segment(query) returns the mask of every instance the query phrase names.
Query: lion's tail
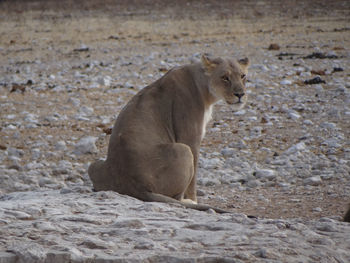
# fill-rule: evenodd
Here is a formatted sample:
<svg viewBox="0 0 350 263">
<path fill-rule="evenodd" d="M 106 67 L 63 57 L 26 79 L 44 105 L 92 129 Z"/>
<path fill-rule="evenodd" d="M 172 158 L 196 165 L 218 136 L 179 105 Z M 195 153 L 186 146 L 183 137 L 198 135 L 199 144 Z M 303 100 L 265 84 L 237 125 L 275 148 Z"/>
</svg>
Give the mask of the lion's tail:
<svg viewBox="0 0 350 263">
<path fill-rule="evenodd" d="M 148 192 L 142 192 L 137 198 L 143 201 L 150 202 L 156 202 L 171 203 L 175 203 L 180 204 L 185 207 L 201 211 L 206 211 L 210 209 L 211 209 L 218 213 L 230 213 L 229 211 L 225 211 L 225 210 L 207 205 L 201 204 L 194 204 L 182 202 L 173 198 L 160 194 Z"/>
</svg>

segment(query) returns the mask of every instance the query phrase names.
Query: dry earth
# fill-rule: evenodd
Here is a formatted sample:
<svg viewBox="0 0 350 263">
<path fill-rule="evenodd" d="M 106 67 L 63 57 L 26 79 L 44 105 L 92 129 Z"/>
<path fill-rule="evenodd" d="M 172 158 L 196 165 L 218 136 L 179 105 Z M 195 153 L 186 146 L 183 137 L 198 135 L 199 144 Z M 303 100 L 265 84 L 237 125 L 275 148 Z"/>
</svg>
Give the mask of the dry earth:
<svg viewBox="0 0 350 263">
<path fill-rule="evenodd" d="M 350 201 L 350 59 L 350 3 L 346 1 L 141 1 L 87 1 L 78 4 L 74 1 L 0 1 L 0 194 L 21 191 L 56 189 L 90 184 L 85 171 L 89 163 L 106 155 L 110 129 L 118 113 L 129 99 L 140 89 L 163 75 L 169 68 L 199 59 L 201 52 L 219 56 L 249 57 L 252 65 L 248 76 L 249 102 L 245 110 L 234 114 L 224 102 L 217 105 L 202 145 L 198 187 L 201 202 L 261 218 L 286 219 L 292 218 L 315 219 L 327 217 L 340 221 Z M 97 146 L 80 154 L 78 148 L 79 140 L 90 135 Z M 318 84 L 307 84 L 303 81 L 317 78 Z"/>
</svg>

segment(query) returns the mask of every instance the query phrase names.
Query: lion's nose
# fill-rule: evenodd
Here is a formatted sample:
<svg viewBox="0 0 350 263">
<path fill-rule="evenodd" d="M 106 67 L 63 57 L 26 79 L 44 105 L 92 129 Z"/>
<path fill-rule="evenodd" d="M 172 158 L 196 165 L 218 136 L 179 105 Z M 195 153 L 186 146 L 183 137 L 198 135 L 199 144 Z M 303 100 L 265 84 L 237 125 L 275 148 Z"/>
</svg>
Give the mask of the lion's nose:
<svg viewBox="0 0 350 263">
<path fill-rule="evenodd" d="M 233 94 L 237 97 L 238 97 L 240 103 L 242 97 L 246 94 L 244 93 L 237 93 Z"/>
</svg>

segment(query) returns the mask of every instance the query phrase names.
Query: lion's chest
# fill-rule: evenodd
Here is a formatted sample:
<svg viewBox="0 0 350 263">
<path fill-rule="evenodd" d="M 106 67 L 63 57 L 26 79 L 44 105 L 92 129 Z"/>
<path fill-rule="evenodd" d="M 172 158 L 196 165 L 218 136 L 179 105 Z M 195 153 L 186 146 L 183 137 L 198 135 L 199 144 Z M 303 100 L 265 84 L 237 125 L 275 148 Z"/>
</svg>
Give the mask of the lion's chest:
<svg viewBox="0 0 350 263">
<path fill-rule="evenodd" d="M 212 110 L 213 106 L 211 105 L 210 107 L 205 110 L 204 115 L 203 121 L 202 134 L 201 139 L 203 139 L 205 135 L 206 131 L 206 127 L 207 123 L 211 120 L 212 116 Z"/>
</svg>

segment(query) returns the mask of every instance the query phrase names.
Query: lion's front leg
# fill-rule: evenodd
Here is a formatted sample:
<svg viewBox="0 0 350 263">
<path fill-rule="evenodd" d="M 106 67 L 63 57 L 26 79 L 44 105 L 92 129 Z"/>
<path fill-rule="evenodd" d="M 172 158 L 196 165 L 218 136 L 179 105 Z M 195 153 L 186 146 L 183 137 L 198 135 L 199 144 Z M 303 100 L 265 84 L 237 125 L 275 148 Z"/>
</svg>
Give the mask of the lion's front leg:
<svg viewBox="0 0 350 263">
<path fill-rule="evenodd" d="M 194 173 L 191 181 L 185 192 L 184 199 L 185 200 L 189 200 L 189 202 L 197 203 L 196 183 L 197 175 L 196 173 L 197 169 L 198 156 L 195 152 L 194 155 L 194 161 L 193 159 L 194 165 Z M 188 201 L 183 201 L 186 202 Z"/>
</svg>

